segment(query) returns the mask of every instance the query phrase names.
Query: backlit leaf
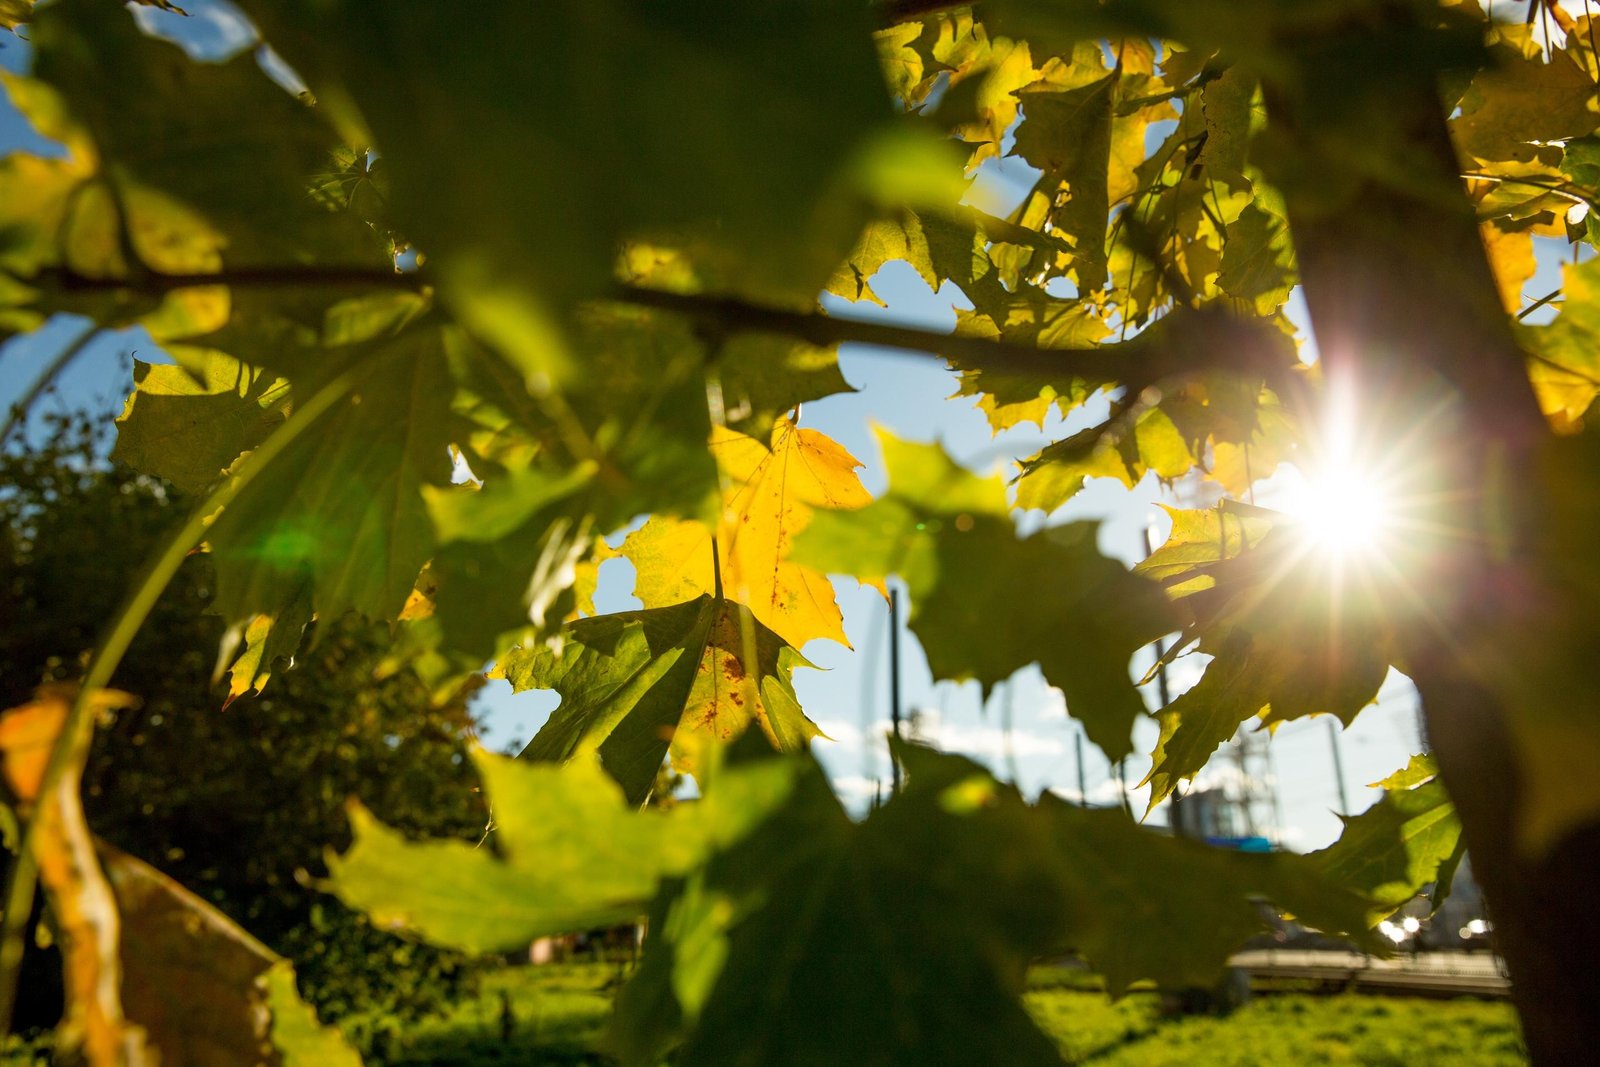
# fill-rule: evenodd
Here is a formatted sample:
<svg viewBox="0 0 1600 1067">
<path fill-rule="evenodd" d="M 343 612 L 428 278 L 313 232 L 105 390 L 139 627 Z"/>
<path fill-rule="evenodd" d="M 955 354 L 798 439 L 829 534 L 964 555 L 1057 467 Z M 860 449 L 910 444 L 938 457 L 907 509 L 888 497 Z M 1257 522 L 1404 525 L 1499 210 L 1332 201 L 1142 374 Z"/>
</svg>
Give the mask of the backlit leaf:
<svg viewBox="0 0 1600 1067">
<path fill-rule="evenodd" d="M 811 520 L 814 507 L 849 508 L 864 506 L 870 499 L 856 473 L 861 463 L 825 435 L 782 418 L 773 427 L 770 450 L 757 441 L 733 431 L 717 429 L 710 446 L 727 481 L 713 553 L 713 530 L 701 522 L 654 519 L 626 540 L 620 552 L 634 562 L 638 574 L 634 591 L 648 608 L 676 604 L 720 588 L 726 596 L 748 606 L 757 620 L 797 649 L 813 638 L 823 637 L 846 643 L 841 616 L 826 576 L 789 559 L 792 542 Z M 719 586 L 714 559 L 721 561 Z"/>
<path fill-rule="evenodd" d="M 521 755 L 527 759 L 563 761 L 592 751 L 623 788 L 630 803 L 643 803 L 668 752 L 679 770 L 701 776 L 710 749 L 733 739 L 755 724 L 777 750 L 802 750 L 819 731 L 800 709 L 790 678 L 793 668 L 810 664 L 741 606 L 706 594 L 673 606 L 580 619 L 562 630 L 552 642 L 514 650 L 502 658 L 499 669 L 515 690 L 555 689 L 564 699 Z"/>
<path fill-rule="evenodd" d="M 1334 844 L 1307 857 L 1320 865 L 1328 878 L 1374 901 L 1367 921 L 1374 924 L 1416 896 L 1424 888 L 1441 877 L 1442 869 L 1455 855 L 1461 831 L 1459 819 L 1441 782 L 1432 779 L 1419 785 L 1387 784 L 1384 797 L 1361 815 L 1344 818 L 1344 831 Z"/>
<path fill-rule="evenodd" d="M 699 863 L 710 847 L 729 845 L 747 833 L 786 794 L 793 776 L 789 764 L 772 760 L 724 772 L 706 791 L 706 799 L 667 810 L 634 811 L 595 759 L 577 759 L 563 765 L 512 760 L 478 751 L 474 755 L 495 819 L 494 830 L 483 848 L 455 840 L 408 841 L 357 804 L 350 808 L 354 842 L 346 853 L 329 858 L 329 888 L 350 906 L 365 911 L 380 928 L 410 930 L 435 942 L 474 951 L 520 950 L 537 937 L 622 923 L 643 914 L 662 878 L 680 875 Z"/>
<path fill-rule="evenodd" d="M 1177 626 L 1159 589 L 1099 553 L 1093 523 L 1048 528 L 1024 539 L 1017 538 L 999 479 L 979 479 L 953 464 L 939 447 L 910 444 L 879 432 L 891 480 L 889 493 L 859 512 L 819 512 L 797 543 L 796 558 L 821 570 L 872 580 L 898 574 L 906 583 L 913 604 L 909 624 L 922 643 L 935 679 L 977 679 L 986 691 L 1022 667 L 1037 661 L 1049 683 L 1064 691 L 1069 712 L 1084 722 L 1090 738 L 1116 760 L 1129 751 L 1129 731 L 1144 706 L 1128 675 L 1132 653 Z"/>
</svg>

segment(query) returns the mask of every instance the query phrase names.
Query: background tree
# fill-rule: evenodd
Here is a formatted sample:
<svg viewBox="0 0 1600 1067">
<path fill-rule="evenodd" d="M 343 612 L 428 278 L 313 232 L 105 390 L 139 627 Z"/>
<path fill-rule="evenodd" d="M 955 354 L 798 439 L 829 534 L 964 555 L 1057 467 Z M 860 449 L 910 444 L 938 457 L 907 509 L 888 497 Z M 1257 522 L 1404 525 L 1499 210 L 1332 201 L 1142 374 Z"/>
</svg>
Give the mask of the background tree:
<svg viewBox="0 0 1600 1067">
<path fill-rule="evenodd" d="M 412 673 L 388 663 L 387 629 L 352 617 L 314 625 L 298 663 L 261 664 L 282 672 L 268 697 L 246 692 L 226 705 L 228 685 L 213 680 L 224 624 L 209 611 L 212 577 L 204 556 L 195 556 L 170 586 L 114 682 L 142 699 L 101 725 L 85 774 L 86 809 L 95 833 L 173 876 L 295 962 L 303 990 L 325 1021 L 365 1012 L 411 1018 L 462 995 L 474 968 L 463 955 L 401 940 L 315 890 L 326 851 L 349 844 L 344 803 L 357 796 L 413 833 L 480 839 L 487 819 L 464 755 L 473 727 L 463 698 L 436 707 Z M 88 416 L 53 418 L 54 438 L 40 450 L 0 454 L 0 526 L 4 531 L 0 584 L 7 606 L 27 623 L 0 630 L 0 699 L 9 707 L 25 703 L 39 683 L 76 678 L 102 619 L 115 607 L 120 584 L 190 504 L 168 485 L 103 460 L 107 425 Z M 36 971 L 18 1025 L 51 1025 L 61 990 Z"/>
</svg>

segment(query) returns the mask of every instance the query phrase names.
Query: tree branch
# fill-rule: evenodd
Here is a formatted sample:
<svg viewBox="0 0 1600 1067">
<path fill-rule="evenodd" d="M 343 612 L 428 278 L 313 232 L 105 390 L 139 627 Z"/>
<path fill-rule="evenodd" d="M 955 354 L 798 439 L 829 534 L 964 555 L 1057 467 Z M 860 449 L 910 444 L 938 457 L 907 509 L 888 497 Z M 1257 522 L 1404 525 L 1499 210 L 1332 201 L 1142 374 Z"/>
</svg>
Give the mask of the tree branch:
<svg viewBox="0 0 1600 1067">
<path fill-rule="evenodd" d="M 1154 328 L 1125 343 L 1077 349 L 1050 349 L 979 337 L 937 333 L 923 329 L 781 309 L 726 297 L 678 294 L 636 287 L 623 287 L 616 298 L 629 304 L 680 314 L 727 331 L 783 334 L 821 346 L 845 343 L 866 344 L 944 357 L 972 370 L 1057 381 L 1073 377 L 1100 383 L 1124 382 L 1137 389 L 1167 379 L 1221 371 L 1259 376 L 1276 382 L 1283 379 L 1290 363 L 1281 333 L 1264 325 L 1215 309 L 1176 312 Z"/>
<path fill-rule="evenodd" d="M 294 266 L 229 269 L 221 272 L 173 273 L 141 271 L 124 278 L 105 278 L 85 275 L 66 268 L 46 268 L 31 277 L 17 279 L 31 286 L 46 286 L 65 292 L 129 292 L 157 296 L 180 289 L 215 286 L 267 289 L 325 286 L 338 287 L 373 287 L 421 290 L 431 283 L 418 272 L 386 271 L 355 267 Z"/>
<path fill-rule="evenodd" d="M 1126 343 L 1077 349 L 1052 349 L 988 338 L 941 333 L 923 329 L 778 308 L 724 296 L 681 294 L 625 285 L 613 294 L 616 301 L 688 317 L 726 333 L 752 332 L 781 334 L 821 346 L 845 343 L 867 344 L 948 359 L 967 369 L 1057 382 L 1073 377 L 1096 383 L 1123 383 L 1136 390 L 1165 380 L 1221 371 L 1256 376 L 1281 384 L 1290 365 L 1281 334 L 1272 328 L 1216 309 L 1182 310 Z M 91 277 L 63 268 L 44 269 L 25 283 L 50 285 L 64 292 L 120 291 L 157 295 L 188 288 L 218 286 L 249 288 L 372 287 L 425 290 L 431 283 L 427 275 L 351 268 L 269 267 L 186 274 L 142 272 L 123 279 Z"/>
<path fill-rule="evenodd" d="M 973 7 L 977 0 L 966 0 L 966 2 L 952 2 L 952 0 L 882 0 L 877 5 L 879 20 L 882 25 L 888 26 L 947 11 Z"/>
</svg>

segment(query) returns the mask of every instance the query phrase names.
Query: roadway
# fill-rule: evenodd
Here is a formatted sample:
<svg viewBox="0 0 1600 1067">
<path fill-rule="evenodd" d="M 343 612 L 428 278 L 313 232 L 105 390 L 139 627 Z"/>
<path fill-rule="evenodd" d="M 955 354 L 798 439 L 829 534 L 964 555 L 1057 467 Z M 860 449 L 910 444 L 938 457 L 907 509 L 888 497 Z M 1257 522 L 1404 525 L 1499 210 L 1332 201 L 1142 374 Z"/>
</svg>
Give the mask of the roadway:
<svg viewBox="0 0 1600 1067">
<path fill-rule="evenodd" d="M 1354 952 L 1269 949 L 1238 953 L 1229 963 L 1244 970 L 1253 979 L 1288 979 L 1316 981 L 1331 987 L 1366 992 L 1448 997 L 1464 995 L 1495 998 L 1509 996 L 1510 984 L 1495 957 L 1487 953 L 1454 953 L 1432 952 L 1381 959 Z"/>
</svg>

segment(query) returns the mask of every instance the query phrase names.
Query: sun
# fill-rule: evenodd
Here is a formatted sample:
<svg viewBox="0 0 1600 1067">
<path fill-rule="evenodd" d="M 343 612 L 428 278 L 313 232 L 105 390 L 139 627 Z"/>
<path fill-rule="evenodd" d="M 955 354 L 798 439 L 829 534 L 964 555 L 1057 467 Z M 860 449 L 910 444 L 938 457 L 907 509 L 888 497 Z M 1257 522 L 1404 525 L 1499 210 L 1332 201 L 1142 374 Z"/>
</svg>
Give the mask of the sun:
<svg viewBox="0 0 1600 1067">
<path fill-rule="evenodd" d="M 1325 554 L 1341 558 L 1370 556 L 1381 551 L 1395 532 L 1395 501 L 1385 486 L 1368 472 L 1347 464 L 1327 464 L 1311 471 L 1302 483 L 1289 493 L 1283 503 L 1283 510 L 1297 526 L 1310 547 Z"/>
<path fill-rule="evenodd" d="M 1409 450 L 1402 446 L 1382 450 L 1361 439 L 1355 392 L 1349 389 L 1334 389 L 1303 456 L 1292 465 L 1299 477 L 1290 479 L 1275 504 L 1295 526 L 1307 552 L 1335 564 L 1374 562 L 1403 548 L 1403 512 L 1409 512 L 1415 479 L 1402 478 L 1398 465 Z"/>
</svg>

